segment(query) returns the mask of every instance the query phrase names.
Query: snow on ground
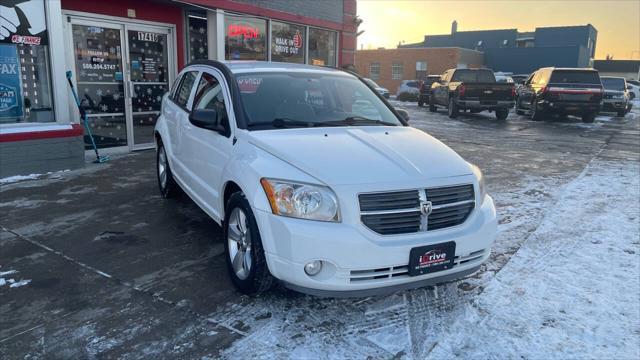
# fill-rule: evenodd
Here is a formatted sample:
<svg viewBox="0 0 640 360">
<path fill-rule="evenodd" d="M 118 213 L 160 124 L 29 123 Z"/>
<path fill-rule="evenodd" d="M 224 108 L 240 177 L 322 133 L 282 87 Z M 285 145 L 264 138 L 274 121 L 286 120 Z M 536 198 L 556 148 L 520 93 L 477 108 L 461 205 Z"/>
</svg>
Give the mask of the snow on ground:
<svg viewBox="0 0 640 360">
<path fill-rule="evenodd" d="M 440 337 L 436 346 L 429 355 L 434 358 L 448 358 L 458 356 L 470 358 L 640 358 L 640 309 L 638 305 L 640 294 L 640 233 L 639 225 L 640 200 L 639 164 L 635 162 L 609 163 L 596 160 L 578 178 L 568 185 L 562 197 L 538 228 L 478 297 L 465 309 L 465 313 Z"/>
<path fill-rule="evenodd" d="M 3 285 L 9 284 L 9 288 L 15 288 L 23 286 L 29 284 L 31 281 L 31 279 L 24 279 L 18 280 L 18 281 L 13 278 L 8 278 L 5 276 L 9 275 L 13 275 L 18 273 L 18 271 L 14 270 L 8 270 L 6 271 L 0 271 L 0 287 L 5 286 Z"/>
</svg>

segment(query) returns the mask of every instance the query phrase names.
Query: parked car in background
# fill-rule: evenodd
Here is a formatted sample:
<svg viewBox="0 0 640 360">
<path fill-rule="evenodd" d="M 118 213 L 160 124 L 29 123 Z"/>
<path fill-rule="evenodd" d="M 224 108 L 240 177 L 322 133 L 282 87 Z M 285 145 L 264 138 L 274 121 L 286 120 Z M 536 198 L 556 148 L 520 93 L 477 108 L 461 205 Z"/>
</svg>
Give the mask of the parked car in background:
<svg viewBox="0 0 640 360">
<path fill-rule="evenodd" d="M 431 87 L 433 83 L 438 81 L 440 79 L 440 75 L 427 75 L 420 84 L 420 89 L 419 93 L 418 106 L 422 107 L 425 104 L 429 104 L 429 96 L 431 91 Z"/>
<path fill-rule="evenodd" d="M 515 90 L 513 83 L 497 83 L 493 72 L 489 69 L 450 69 L 443 74 L 440 81 L 432 85 L 429 109 L 433 112 L 437 111 L 437 106 L 447 107 L 449 117 L 454 118 L 462 111 L 480 112 L 485 110 L 494 111 L 498 120 L 506 120 L 509 110 L 514 106 Z"/>
<path fill-rule="evenodd" d="M 542 120 L 545 115 L 573 115 L 580 116 L 585 123 L 593 122 L 600 110 L 603 93 L 603 87 L 598 72 L 592 69 L 576 68 L 557 68 L 549 67 L 537 70 L 526 82 L 520 92 L 516 106 L 516 113 L 521 114 L 529 113 L 534 121 Z"/>
<path fill-rule="evenodd" d="M 496 82 L 503 83 L 514 83 L 514 81 L 512 77 L 508 74 L 500 72 L 495 72 L 494 75 L 496 79 Z"/>
<path fill-rule="evenodd" d="M 482 172 L 445 145 L 422 131 L 409 126 L 405 120 L 406 113 L 395 110 L 357 76 L 337 69 L 298 64 L 270 62 L 218 62 L 206 60 L 192 63 L 181 71 L 171 91 L 163 97 L 162 109 L 155 128 L 157 177 L 160 193 L 165 198 L 173 196 L 180 188 L 222 228 L 227 269 L 232 282 L 241 292 L 251 294 L 267 291 L 277 281 L 294 290 L 323 296 L 371 296 L 448 281 L 473 273 L 489 258 L 497 232 L 497 219 L 493 199 L 487 194 Z"/>
<path fill-rule="evenodd" d="M 627 89 L 629 97 L 630 100 L 639 99 L 640 99 L 640 86 L 634 84 L 628 81 L 627 82 Z"/>
<path fill-rule="evenodd" d="M 368 78 L 363 78 L 363 80 L 369 84 L 371 86 L 382 96 L 387 99 L 390 97 L 389 90 L 379 85 L 375 82 L 372 80 Z"/>
<path fill-rule="evenodd" d="M 420 81 L 416 80 L 402 80 L 402 81 L 397 90 L 396 97 L 398 100 L 405 101 L 417 101 L 419 96 L 420 88 Z"/>
<path fill-rule="evenodd" d="M 628 85 L 629 84 L 632 84 L 636 86 L 640 87 L 640 81 L 636 80 L 627 80 Z"/>
<path fill-rule="evenodd" d="M 604 89 L 604 93 L 602 103 L 602 111 L 616 112 L 618 117 L 623 117 L 627 112 L 629 100 L 627 92 L 627 85 L 625 79 L 622 77 L 616 77 L 602 76 L 600 78 Z"/>
<path fill-rule="evenodd" d="M 530 75 L 528 74 L 513 74 L 515 75 L 511 75 L 511 77 L 516 85 L 524 83 L 526 80 Z"/>
</svg>

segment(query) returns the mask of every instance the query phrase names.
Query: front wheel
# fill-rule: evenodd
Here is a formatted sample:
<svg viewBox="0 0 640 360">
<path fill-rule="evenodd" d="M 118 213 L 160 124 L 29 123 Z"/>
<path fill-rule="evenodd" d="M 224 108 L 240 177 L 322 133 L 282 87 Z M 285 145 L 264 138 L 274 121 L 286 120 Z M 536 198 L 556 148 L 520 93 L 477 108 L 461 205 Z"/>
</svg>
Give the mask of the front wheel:
<svg viewBox="0 0 640 360">
<path fill-rule="evenodd" d="M 275 281 L 268 268 L 259 230 L 254 216 L 248 201 L 242 193 L 238 192 L 232 195 L 227 203 L 225 215 L 224 230 L 226 260 L 229 276 L 234 284 L 240 292 L 251 295 L 264 292 L 270 289 Z"/>
<path fill-rule="evenodd" d="M 517 100 L 516 105 L 516 114 L 519 115 L 525 115 L 525 112 L 521 109 L 521 105 L 520 100 Z"/>
<path fill-rule="evenodd" d="M 419 100 L 418 102 L 418 106 L 421 107 L 423 107 L 424 102 L 423 104 L 423 102 Z"/>
<path fill-rule="evenodd" d="M 449 118 L 455 118 L 458 116 L 459 112 L 458 106 L 456 104 L 453 97 L 452 96 L 449 100 L 448 109 L 448 114 Z"/>
<path fill-rule="evenodd" d="M 620 117 L 624 117 L 626 113 L 626 111 L 625 110 L 621 110 L 617 112 L 617 116 Z"/>
<path fill-rule="evenodd" d="M 437 108 L 435 104 L 434 105 L 433 95 L 429 97 L 429 111 L 432 112 L 437 112 Z"/>
<path fill-rule="evenodd" d="M 504 121 L 508 116 L 509 110 L 505 108 L 503 109 L 496 109 L 495 111 L 495 115 L 497 119 L 497 120 Z"/>
</svg>

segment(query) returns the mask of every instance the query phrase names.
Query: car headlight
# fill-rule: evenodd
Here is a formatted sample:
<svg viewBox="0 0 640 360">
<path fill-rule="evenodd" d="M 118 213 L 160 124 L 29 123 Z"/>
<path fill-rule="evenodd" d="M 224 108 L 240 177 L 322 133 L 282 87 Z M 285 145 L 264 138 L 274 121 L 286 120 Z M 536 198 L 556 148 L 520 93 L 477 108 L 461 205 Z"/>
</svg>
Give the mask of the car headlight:
<svg viewBox="0 0 640 360">
<path fill-rule="evenodd" d="M 290 217 L 322 221 L 336 222 L 340 222 L 339 207 L 336 195 L 331 189 L 325 186 L 262 178 L 261 183 L 264 190 L 269 201 L 273 214 Z"/>
<path fill-rule="evenodd" d="M 480 200 L 483 201 L 485 197 L 486 193 L 486 189 L 485 180 L 482 172 L 479 167 L 473 164 L 469 163 L 472 169 L 472 170 L 478 181 L 480 194 Z"/>
</svg>

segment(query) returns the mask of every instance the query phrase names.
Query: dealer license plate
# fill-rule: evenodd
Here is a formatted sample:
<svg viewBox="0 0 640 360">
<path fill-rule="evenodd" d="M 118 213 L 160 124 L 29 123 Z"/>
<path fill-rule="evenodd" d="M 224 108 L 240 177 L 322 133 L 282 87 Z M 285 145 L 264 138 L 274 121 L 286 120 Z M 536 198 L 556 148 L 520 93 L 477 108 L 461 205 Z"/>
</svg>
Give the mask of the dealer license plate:
<svg viewBox="0 0 640 360">
<path fill-rule="evenodd" d="M 409 275 L 414 276 L 445 270 L 452 268 L 454 264 L 455 251 L 456 243 L 452 241 L 450 242 L 418 247 L 411 249 L 410 253 L 409 268 Z"/>
</svg>

